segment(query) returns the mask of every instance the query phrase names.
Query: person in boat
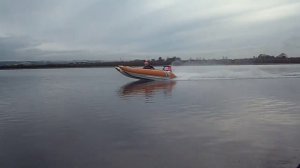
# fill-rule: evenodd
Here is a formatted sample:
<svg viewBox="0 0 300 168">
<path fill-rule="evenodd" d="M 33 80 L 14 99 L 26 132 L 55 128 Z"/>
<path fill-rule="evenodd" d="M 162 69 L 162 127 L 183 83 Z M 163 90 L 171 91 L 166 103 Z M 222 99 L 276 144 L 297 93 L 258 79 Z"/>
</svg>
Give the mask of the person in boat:
<svg viewBox="0 0 300 168">
<path fill-rule="evenodd" d="M 150 63 L 150 62 L 146 60 L 144 63 L 144 65 L 143 69 L 155 69 Z"/>
</svg>

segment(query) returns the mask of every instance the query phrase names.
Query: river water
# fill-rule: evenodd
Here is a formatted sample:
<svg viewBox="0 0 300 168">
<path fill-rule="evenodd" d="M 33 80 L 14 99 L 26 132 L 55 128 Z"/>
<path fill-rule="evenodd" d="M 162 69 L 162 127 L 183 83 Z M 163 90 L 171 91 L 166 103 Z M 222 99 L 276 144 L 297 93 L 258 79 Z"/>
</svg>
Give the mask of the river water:
<svg viewBox="0 0 300 168">
<path fill-rule="evenodd" d="M 174 67 L 175 74 L 179 77 L 175 80 L 167 82 L 141 82 L 123 76 L 113 68 L 38 69 L 34 70 L 14 70 L 0 71 L 0 168 L 15 168 L 26 167 L 34 168 L 47 167 L 64 168 L 68 167 L 89 168 L 130 168 L 134 167 L 149 168 L 160 168 L 164 167 L 177 168 L 221 168 L 296 168 L 300 161 L 300 65 L 253 65 L 249 66 L 188 66 Z"/>
</svg>

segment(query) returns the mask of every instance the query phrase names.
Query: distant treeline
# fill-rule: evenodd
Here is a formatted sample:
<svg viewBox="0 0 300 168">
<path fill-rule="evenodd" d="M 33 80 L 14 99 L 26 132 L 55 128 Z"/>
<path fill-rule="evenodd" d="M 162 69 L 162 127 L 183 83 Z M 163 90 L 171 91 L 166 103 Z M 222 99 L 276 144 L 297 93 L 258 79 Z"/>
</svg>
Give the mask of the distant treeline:
<svg viewBox="0 0 300 168">
<path fill-rule="evenodd" d="M 277 56 L 273 56 L 264 54 L 260 54 L 259 56 L 253 56 L 253 58 L 233 59 L 228 59 L 226 56 L 221 59 L 194 59 L 182 60 L 181 58 L 177 57 L 168 58 L 164 59 L 161 57 L 155 60 L 155 59 L 150 60 L 151 64 L 155 66 L 172 65 L 179 65 L 177 66 L 184 65 L 239 65 L 262 64 L 300 64 L 300 57 L 289 57 L 283 53 Z M 49 68 L 63 68 L 86 67 L 111 67 L 120 65 L 133 66 L 143 66 L 145 60 L 140 60 L 136 60 L 126 61 L 26 61 L 20 62 L 14 61 L 8 62 L 0 62 L 0 69 L 28 69 Z"/>
<path fill-rule="evenodd" d="M 300 57 L 291 57 L 289 58 L 286 54 L 282 53 L 281 54 L 277 56 L 273 56 L 264 54 L 260 54 L 259 56 L 253 56 L 253 58 L 232 59 L 230 59 L 226 58 L 228 57 L 224 57 L 221 59 L 193 59 L 182 61 L 181 61 L 183 65 L 190 65 L 188 64 L 197 65 L 212 65 L 216 64 L 225 65 L 242 65 L 269 64 L 300 64 Z"/>
</svg>

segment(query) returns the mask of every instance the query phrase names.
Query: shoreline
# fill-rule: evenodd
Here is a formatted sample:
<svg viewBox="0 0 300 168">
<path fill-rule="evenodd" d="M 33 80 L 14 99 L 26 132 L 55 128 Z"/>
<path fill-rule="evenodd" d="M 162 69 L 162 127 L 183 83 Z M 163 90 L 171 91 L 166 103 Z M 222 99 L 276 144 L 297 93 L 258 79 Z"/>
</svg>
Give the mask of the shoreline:
<svg viewBox="0 0 300 168">
<path fill-rule="evenodd" d="M 62 64 L 60 65 L 18 65 L 6 66 L 0 67 L 0 70 L 13 70 L 32 69 L 60 69 L 79 68 L 112 68 L 119 65 L 131 66 L 136 67 L 140 67 L 144 65 L 129 65 L 125 64 L 111 65 L 75 65 L 73 66 Z M 238 66 L 245 65 L 293 65 L 300 64 L 300 63 L 258 63 L 252 64 L 248 63 L 250 64 L 189 64 L 173 65 L 176 66 L 230 66 L 234 65 Z M 164 66 L 165 65 L 152 65 L 154 66 L 159 66 L 157 67 Z"/>
</svg>

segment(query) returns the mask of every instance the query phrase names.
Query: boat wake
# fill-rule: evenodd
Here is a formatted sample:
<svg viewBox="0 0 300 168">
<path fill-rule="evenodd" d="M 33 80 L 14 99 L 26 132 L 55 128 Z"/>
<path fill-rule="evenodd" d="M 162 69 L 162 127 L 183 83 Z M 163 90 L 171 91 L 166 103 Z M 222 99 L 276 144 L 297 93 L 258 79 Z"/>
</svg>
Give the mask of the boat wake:
<svg viewBox="0 0 300 168">
<path fill-rule="evenodd" d="M 222 80 L 255 79 L 265 79 L 288 78 L 300 78 L 300 65 L 248 65 L 246 66 L 202 66 L 182 67 L 178 67 L 174 68 L 177 76 L 176 80 L 180 81 L 185 80 Z"/>
</svg>

